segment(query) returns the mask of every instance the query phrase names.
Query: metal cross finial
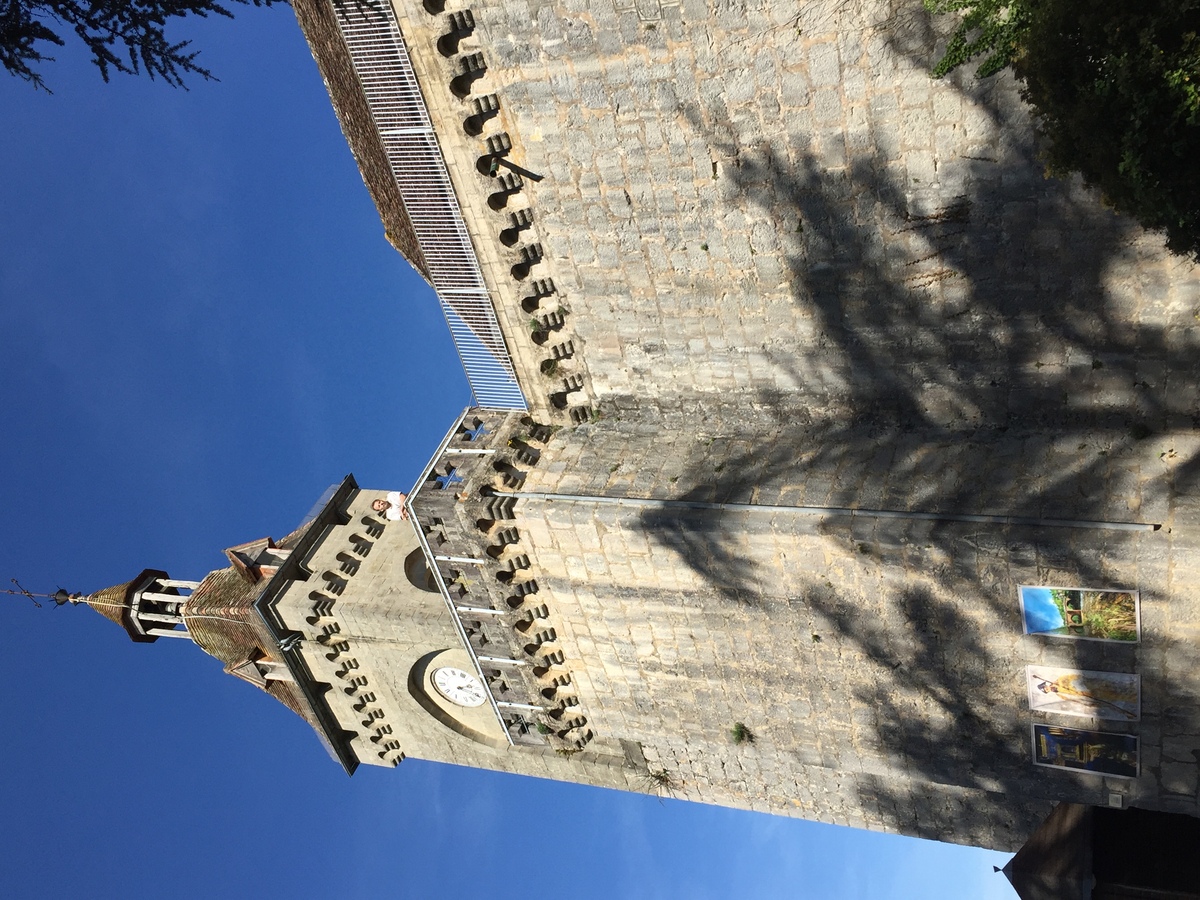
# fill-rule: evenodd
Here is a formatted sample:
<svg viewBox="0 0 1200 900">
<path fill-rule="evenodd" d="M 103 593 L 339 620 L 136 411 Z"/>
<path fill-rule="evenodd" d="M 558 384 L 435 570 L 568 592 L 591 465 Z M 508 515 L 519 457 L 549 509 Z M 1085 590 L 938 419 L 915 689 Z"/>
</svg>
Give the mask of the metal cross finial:
<svg viewBox="0 0 1200 900">
<path fill-rule="evenodd" d="M 31 592 L 24 588 L 14 577 L 9 580 L 16 586 L 18 590 L 6 589 L 0 589 L 0 593 L 4 593 L 16 595 L 22 595 L 30 599 L 36 607 L 42 608 L 43 604 L 37 601 L 37 596 L 53 600 L 56 607 L 61 606 L 70 601 L 80 599 L 82 595 L 69 593 L 64 589 L 60 588 L 53 594 Z"/>
</svg>

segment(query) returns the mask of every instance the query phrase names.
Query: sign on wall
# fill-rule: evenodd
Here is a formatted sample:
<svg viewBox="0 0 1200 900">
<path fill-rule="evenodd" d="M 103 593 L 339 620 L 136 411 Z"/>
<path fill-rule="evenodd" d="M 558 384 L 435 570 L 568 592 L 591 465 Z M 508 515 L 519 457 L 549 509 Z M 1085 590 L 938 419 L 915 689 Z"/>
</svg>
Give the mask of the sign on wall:
<svg viewBox="0 0 1200 900">
<path fill-rule="evenodd" d="M 1140 631 L 1139 592 L 1106 589 L 1068 588 L 1022 585 L 1018 589 L 1025 633 L 1074 639 L 1116 641 L 1132 643 L 1139 641 Z"/>
<path fill-rule="evenodd" d="M 1139 738 L 1134 735 L 1075 729 L 1034 723 L 1032 730 L 1034 764 L 1038 766 L 1084 772 L 1113 777 L 1135 779 L 1139 771 Z"/>
<path fill-rule="evenodd" d="M 1043 713 L 1124 721 L 1137 721 L 1140 717 L 1140 676 L 1132 674 L 1081 670 L 1038 665 L 1025 667 L 1030 710 Z"/>
</svg>

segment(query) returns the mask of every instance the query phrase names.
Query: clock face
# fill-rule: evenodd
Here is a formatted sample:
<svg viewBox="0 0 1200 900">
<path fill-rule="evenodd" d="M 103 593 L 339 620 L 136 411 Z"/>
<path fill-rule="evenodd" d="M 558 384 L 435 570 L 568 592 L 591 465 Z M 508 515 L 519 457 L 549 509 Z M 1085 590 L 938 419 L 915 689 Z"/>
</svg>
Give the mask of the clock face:
<svg viewBox="0 0 1200 900">
<path fill-rule="evenodd" d="M 474 675 L 455 667 L 441 667 L 434 671 L 432 678 L 433 683 L 438 692 L 455 704 L 465 707 L 477 707 L 483 705 L 487 696 L 482 684 Z"/>
</svg>

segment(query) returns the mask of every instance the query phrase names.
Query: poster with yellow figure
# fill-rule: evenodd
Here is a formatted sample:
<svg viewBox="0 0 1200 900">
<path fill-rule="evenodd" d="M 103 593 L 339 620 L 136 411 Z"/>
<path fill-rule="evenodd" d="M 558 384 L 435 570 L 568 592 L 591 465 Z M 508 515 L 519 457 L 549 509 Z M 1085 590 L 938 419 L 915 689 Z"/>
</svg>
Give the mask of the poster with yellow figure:
<svg viewBox="0 0 1200 900">
<path fill-rule="evenodd" d="M 1031 710 L 1045 713 L 1131 722 L 1140 719 L 1140 676 L 1132 674 L 1092 671 L 1032 665 L 1026 667 L 1027 686 Z"/>
</svg>

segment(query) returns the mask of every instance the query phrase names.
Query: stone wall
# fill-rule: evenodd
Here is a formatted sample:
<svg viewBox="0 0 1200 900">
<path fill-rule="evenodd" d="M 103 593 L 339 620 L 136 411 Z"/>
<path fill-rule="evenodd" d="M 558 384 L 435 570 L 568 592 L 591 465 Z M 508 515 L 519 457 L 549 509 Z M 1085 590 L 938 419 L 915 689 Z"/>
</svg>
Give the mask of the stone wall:
<svg viewBox="0 0 1200 900">
<path fill-rule="evenodd" d="M 551 280 L 569 313 L 577 368 L 600 418 L 556 435 L 526 488 L 561 493 L 1158 524 L 1153 532 L 761 514 L 630 512 L 583 504 L 518 507 L 542 580 L 587 627 L 614 619 L 618 632 L 575 638 L 629 659 L 588 656 L 587 673 L 619 668 L 588 696 L 603 733 L 634 716 L 639 737 L 674 731 L 656 712 L 638 720 L 629 679 L 650 677 L 632 659 L 713 657 L 702 679 L 731 680 L 732 700 L 709 684 L 684 707 L 723 710 L 705 725 L 707 753 L 741 707 L 804 731 L 833 771 L 883 777 L 879 767 L 933 783 L 1021 796 L 1129 802 L 1195 812 L 1200 725 L 1194 709 L 1196 491 L 1200 282 L 1195 265 L 1166 254 L 1159 239 L 1106 211 L 1079 184 L 1046 180 L 1038 165 L 1029 122 L 1010 79 L 931 81 L 938 30 L 913 3 L 637 4 L 594 2 L 476 4 L 460 52 L 481 54 L 487 66 L 471 89 L 498 97 L 503 112 L 475 138 L 456 125 L 472 99 L 446 94 L 429 64 L 426 93 L 463 195 L 486 195 L 492 180 L 470 167 L 502 131 L 508 160 L 530 173 L 520 193 L 545 256 L 531 272 Z M 1033 769 L 1020 669 L 1028 660 L 1143 673 L 1142 778 L 1135 785 Z M 1023 637 L 1016 597 L 1018 583 L 1129 587 L 1143 591 L 1143 642 L 1137 648 Z M 511 290 L 496 216 L 476 209 L 472 222 L 500 294 Z M 806 673 L 786 715 L 755 694 L 785 671 Z M 417 8 L 407 14 L 416 58 L 445 21 Z M 531 397 L 557 387 L 561 371 L 525 364 L 523 383 Z M 699 615 L 706 641 L 685 641 L 673 628 Z M 808 679 L 816 658 L 833 672 Z"/>
<path fill-rule="evenodd" d="M 1077 185 L 1047 181 L 1036 162 L 1028 120 L 1010 80 L 933 82 L 926 72 L 936 53 L 934 29 L 915 4 L 871 2 L 664 4 L 505 2 L 470 5 L 472 27 L 445 57 L 435 44 L 467 4 L 453 0 L 442 15 L 403 6 L 401 21 L 480 253 L 488 268 L 533 402 L 581 372 L 599 401 L 640 407 L 655 400 L 773 410 L 784 416 L 883 416 L 954 430 L 1027 418 L 1038 410 L 1122 431 L 1135 418 L 1152 428 L 1190 426 L 1198 407 L 1192 360 L 1200 285 L 1194 267 L 1164 253 L 1160 240 L 1111 215 Z M 529 316 L 564 307 L 575 356 L 548 378 L 540 373 Z M 500 211 L 486 205 L 511 163 L 526 175 Z M 485 66 L 462 99 L 450 87 L 464 59 L 479 57 Z M 482 96 L 499 109 L 473 136 L 462 127 Z M 500 239 L 515 208 L 528 211 L 531 223 L 510 248 Z M 510 272 L 533 243 L 543 255 L 521 280 Z M 555 295 L 530 302 L 536 279 L 550 279 Z M 505 164 L 479 171 L 482 157 Z"/>
<path fill-rule="evenodd" d="M 492 414 L 486 456 L 442 455 L 417 495 L 418 517 L 448 555 L 488 559 L 486 565 L 449 564 L 443 575 L 463 587 L 462 601 L 505 613 L 479 650 L 524 658 L 541 680 L 526 694 L 549 711 L 566 694 L 580 728 L 549 742 L 567 760 L 582 749 L 614 759 L 634 745 L 645 764 L 624 759 L 633 789 L 666 789 L 678 797 L 945 840 L 1015 850 L 1057 800 L 1195 812 L 1196 605 L 1175 584 L 1168 566 L 1185 555 L 1166 531 L 1121 531 L 1084 523 L 1069 527 L 819 514 L 788 501 L 797 488 L 751 470 L 714 478 L 746 451 L 703 438 L 709 457 L 677 457 L 668 436 L 692 448 L 687 431 L 613 420 L 550 432 L 512 414 L 500 425 Z M 1024 636 L 1016 589 L 1022 583 L 1141 587 L 1141 645 Z M 1141 722 L 1117 724 L 1030 714 L 1025 693 L 1026 664 L 1142 674 Z M 1033 721 L 1136 733 L 1141 738 L 1141 777 L 1135 781 L 1033 767 L 1029 731 Z M 657 497 L 692 503 L 745 502 L 751 508 L 717 509 L 617 505 L 614 498 Z M 539 640 L 503 638 L 501 625 Z M 583 766 L 559 777 L 590 782 Z M 528 719 L 557 726 L 558 712 Z M 473 410 L 467 427 L 490 416 Z M 537 686 L 564 685 L 540 696 Z"/>
<path fill-rule="evenodd" d="M 865 572 L 854 571 L 858 549 L 830 567 L 829 522 L 749 514 L 730 524 L 730 538 L 747 554 L 740 567 L 770 572 L 770 584 L 750 580 L 733 594 L 661 542 L 667 524 L 618 507 L 513 496 L 554 476 L 541 470 L 562 460 L 552 449 L 595 426 L 559 434 L 520 415 L 471 410 L 413 495 L 414 508 L 495 697 L 543 707 L 520 715 L 533 727 L 520 732 L 508 723 L 516 745 L 505 754 L 452 740 L 419 715 L 404 746 L 412 755 L 856 826 L 1008 848 L 1018 847 L 1057 797 L 1080 796 L 1047 780 L 1028 797 L 1001 797 L 1018 783 L 1030 787 L 1024 758 L 1010 750 L 1002 733 L 1015 719 L 1016 662 L 988 674 L 978 654 L 994 618 L 990 605 L 958 603 L 943 621 L 924 623 L 921 644 L 913 644 L 914 627 L 881 589 L 905 583 L 913 615 L 938 616 L 927 607 L 928 579 L 905 578 L 901 567 L 879 560 Z M 939 646 L 943 630 L 954 632 L 967 620 L 975 629 Z M 904 741 L 888 743 L 893 728 L 902 729 Z M 1087 796 L 1107 797 L 1098 781 Z M 953 698 L 969 687 L 973 700 Z"/>
</svg>

